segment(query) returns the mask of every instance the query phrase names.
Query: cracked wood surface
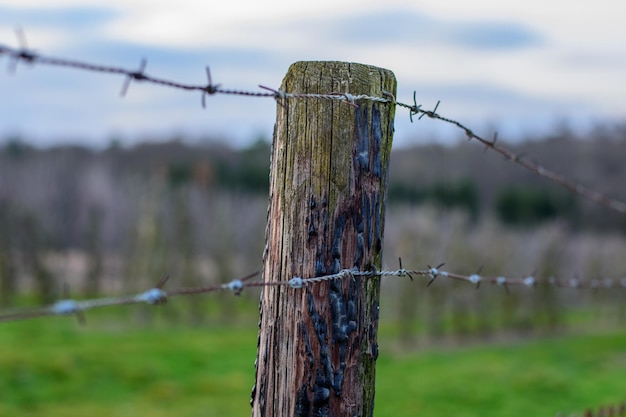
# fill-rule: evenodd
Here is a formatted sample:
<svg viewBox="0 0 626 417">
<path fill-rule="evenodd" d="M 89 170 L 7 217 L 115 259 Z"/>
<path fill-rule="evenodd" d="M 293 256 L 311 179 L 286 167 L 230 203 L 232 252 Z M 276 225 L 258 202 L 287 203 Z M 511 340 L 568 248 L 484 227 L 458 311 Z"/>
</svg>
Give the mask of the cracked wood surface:
<svg viewBox="0 0 626 417">
<path fill-rule="evenodd" d="M 272 153 L 270 196 L 264 260 L 264 281 L 289 281 L 293 276 L 310 277 L 335 273 L 345 268 L 365 270 L 381 267 L 387 176 L 393 131 L 394 105 L 359 100 L 356 108 L 344 102 L 315 99 L 291 99 L 278 106 Z M 262 294 L 256 381 L 252 394 L 253 417 L 290 416 L 373 416 L 375 364 L 378 353 L 377 335 L 380 282 L 378 278 L 355 277 L 351 279 L 312 284 L 301 290 L 284 287 L 264 287 Z M 339 62 L 297 62 L 290 67 L 281 87 L 286 92 L 315 93 L 336 92 L 382 96 L 384 91 L 395 95 L 396 81 L 392 72 L 367 65 Z"/>
</svg>

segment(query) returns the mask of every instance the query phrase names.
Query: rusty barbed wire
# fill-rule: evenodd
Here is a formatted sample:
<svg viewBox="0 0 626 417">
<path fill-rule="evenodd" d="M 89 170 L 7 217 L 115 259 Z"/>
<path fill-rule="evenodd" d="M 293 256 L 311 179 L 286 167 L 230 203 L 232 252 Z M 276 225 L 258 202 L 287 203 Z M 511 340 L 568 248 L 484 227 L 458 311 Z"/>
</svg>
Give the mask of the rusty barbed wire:
<svg viewBox="0 0 626 417">
<path fill-rule="evenodd" d="M 219 84 L 213 83 L 209 67 L 205 67 L 207 78 L 207 84 L 188 84 L 155 77 L 146 74 L 147 60 L 142 59 L 137 70 L 131 70 L 113 66 L 95 64 L 74 60 L 41 55 L 28 48 L 23 33 L 18 32 L 19 48 L 0 45 L 0 56 L 6 55 L 10 58 L 9 71 L 14 72 L 19 61 L 32 65 L 38 64 L 76 69 L 95 72 L 124 75 L 125 79 L 120 94 L 123 98 L 133 81 L 150 83 L 177 89 L 200 92 L 202 106 L 206 108 L 206 96 L 219 94 L 252 97 L 272 97 L 282 106 L 289 99 L 317 99 L 341 101 L 358 108 L 357 100 L 365 100 L 391 104 L 408 110 L 411 123 L 414 116 L 419 115 L 418 120 L 426 116 L 455 126 L 463 131 L 468 140 L 474 139 L 486 147 L 539 176 L 545 178 L 586 199 L 622 214 L 626 214 L 626 203 L 603 193 L 591 189 L 569 179 L 565 176 L 512 151 L 498 143 L 497 132 L 490 141 L 479 135 L 459 121 L 442 116 L 437 112 L 440 102 L 438 101 L 432 110 L 425 110 L 416 100 L 416 91 L 413 95 L 413 105 L 397 101 L 391 93 L 383 92 L 384 98 L 362 94 L 332 92 L 325 94 L 315 94 L 288 92 L 259 85 L 264 91 L 250 91 L 224 88 Z"/>
<path fill-rule="evenodd" d="M 311 285 L 330 281 L 360 278 L 391 277 L 401 278 L 407 277 L 413 282 L 415 277 L 428 278 L 426 289 L 439 277 L 471 283 L 478 289 L 482 283 L 502 286 L 508 295 L 510 286 L 517 286 L 533 288 L 544 285 L 559 288 L 586 289 L 626 289 L 626 277 L 619 279 L 594 279 L 587 281 L 576 278 L 563 280 L 554 278 L 540 279 L 531 274 L 521 278 L 509 278 L 502 276 L 482 276 L 477 273 L 466 275 L 447 271 L 440 269 L 444 264 L 434 267 L 429 266 L 425 269 L 403 269 L 400 261 L 400 268 L 396 270 L 381 270 L 361 271 L 354 269 L 344 269 L 334 274 L 305 278 L 294 276 L 289 280 L 269 282 L 265 281 L 250 281 L 260 274 L 260 270 L 227 283 L 202 287 L 182 288 L 167 291 L 163 288 L 170 276 L 165 274 L 155 286 L 135 295 L 127 295 L 78 300 L 66 297 L 48 306 L 29 309 L 21 309 L 0 313 L 0 322 L 16 321 L 47 316 L 76 316 L 80 322 L 84 322 L 84 311 L 105 307 L 139 304 L 156 305 L 165 304 L 171 297 L 197 295 L 225 291 L 229 291 L 236 295 L 240 295 L 244 289 L 277 286 L 288 287 L 292 289 L 305 289 Z"/>
</svg>

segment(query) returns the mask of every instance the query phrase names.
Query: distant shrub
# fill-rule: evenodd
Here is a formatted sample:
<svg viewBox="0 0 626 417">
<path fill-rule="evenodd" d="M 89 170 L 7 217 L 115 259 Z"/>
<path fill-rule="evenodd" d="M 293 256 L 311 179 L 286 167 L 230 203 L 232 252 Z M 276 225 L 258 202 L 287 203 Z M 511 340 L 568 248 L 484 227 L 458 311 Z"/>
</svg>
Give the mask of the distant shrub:
<svg viewBox="0 0 626 417">
<path fill-rule="evenodd" d="M 418 204 L 426 202 L 433 202 L 438 205 L 448 208 L 459 208 L 464 209 L 471 215 L 472 219 L 476 219 L 479 213 L 480 204 L 479 193 L 475 183 L 470 180 L 462 180 L 458 182 L 437 182 L 430 186 L 426 187 L 419 187 L 410 185 L 404 182 L 392 182 L 389 187 L 389 200 L 393 202 L 401 202 L 413 204 Z"/>
<path fill-rule="evenodd" d="M 170 186 L 175 187 L 183 185 L 189 183 L 192 177 L 192 167 L 191 163 L 187 162 L 174 162 L 170 163 L 168 171 L 168 181 Z"/>
<path fill-rule="evenodd" d="M 565 218 L 571 217 L 574 213 L 576 209 L 575 201 L 572 195 L 563 191 L 525 186 L 518 186 L 520 187 L 508 188 L 499 193 L 496 199 L 495 210 L 500 220 L 507 224 L 527 226 L 535 224 L 558 217 Z"/>
<path fill-rule="evenodd" d="M 249 147 L 240 151 L 238 157 L 233 160 L 219 160 L 215 161 L 217 172 L 217 181 L 220 186 L 229 189 L 235 189 L 266 194 L 269 192 L 269 169 L 271 145 L 267 141 L 259 140 Z"/>
<path fill-rule="evenodd" d="M 19 159 L 25 156 L 33 150 L 32 146 L 28 144 L 18 137 L 9 137 L 4 143 L 0 152 L 4 153 L 11 159 Z"/>
<path fill-rule="evenodd" d="M 434 185 L 431 190 L 431 198 L 437 203 L 442 206 L 452 208 L 461 208 L 467 210 L 473 220 L 477 219 L 479 212 L 479 193 L 476 184 L 470 180 L 462 180 L 456 183 L 439 182 Z"/>
<path fill-rule="evenodd" d="M 391 182 L 388 189 L 388 197 L 389 201 L 415 204 L 424 202 L 428 196 L 428 192 L 426 188 L 421 188 L 409 185 L 403 182 Z"/>
</svg>

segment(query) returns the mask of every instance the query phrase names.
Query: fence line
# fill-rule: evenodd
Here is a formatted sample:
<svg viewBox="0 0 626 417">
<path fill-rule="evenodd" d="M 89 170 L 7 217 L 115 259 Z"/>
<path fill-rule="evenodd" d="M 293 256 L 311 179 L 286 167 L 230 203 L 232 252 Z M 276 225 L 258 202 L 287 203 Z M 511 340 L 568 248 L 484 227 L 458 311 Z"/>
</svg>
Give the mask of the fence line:
<svg viewBox="0 0 626 417">
<path fill-rule="evenodd" d="M 245 288 L 280 286 L 296 289 L 305 289 L 311 285 L 327 281 L 362 278 L 387 277 L 408 277 L 412 282 L 416 276 L 428 278 L 427 288 L 439 277 L 471 283 L 478 289 L 482 283 L 491 284 L 502 287 L 508 295 L 510 286 L 520 286 L 533 288 L 539 286 L 549 286 L 557 288 L 588 289 L 592 290 L 621 288 L 626 290 L 626 277 L 617 280 L 608 278 L 604 279 L 581 280 L 577 278 L 559 279 L 552 277 L 541 279 L 531 275 L 520 278 L 509 278 L 502 276 L 482 276 L 478 273 L 467 275 L 441 270 L 443 264 L 425 269 L 404 269 L 400 259 L 400 268 L 396 270 L 385 270 L 359 271 L 355 269 L 343 269 L 337 273 L 314 277 L 305 278 L 294 276 L 290 280 L 275 282 L 251 281 L 251 279 L 259 275 L 261 270 L 220 285 L 201 287 L 180 288 L 168 291 L 162 289 L 170 277 L 166 273 L 155 286 L 138 294 L 78 300 L 67 298 L 59 300 L 51 305 L 39 308 L 16 310 L 0 314 L 0 322 L 14 321 L 47 316 L 61 316 L 76 315 L 80 322 L 84 321 L 84 311 L 103 307 L 137 304 L 160 305 L 167 303 L 168 299 L 177 296 L 188 296 L 216 292 L 229 291 L 239 296 Z"/>
<path fill-rule="evenodd" d="M 14 48 L 0 44 L 0 56 L 6 55 L 10 58 L 9 69 L 13 73 L 20 61 L 30 65 L 39 64 L 95 72 L 124 75 L 125 79 L 120 92 L 122 98 L 126 94 L 132 81 L 149 83 L 182 90 L 200 92 L 202 106 L 206 108 L 206 97 L 219 94 L 252 97 L 266 97 L 273 98 L 281 105 L 287 105 L 288 99 L 317 99 L 341 101 L 357 108 L 359 99 L 391 104 L 408 110 L 411 123 L 416 115 L 421 119 L 426 116 L 455 126 L 463 131 L 468 140 L 474 139 L 489 149 L 497 153 L 537 175 L 545 178 L 595 203 L 622 214 L 626 214 L 626 203 L 603 193 L 591 189 L 569 179 L 565 176 L 512 151 L 498 143 L 497 131 L 491 140 L 482 137 L 459 121 L 442 116 L 436 112 L 440 104 L 439 100 L 432 110 L 423 109 L 421 104 L 417 104 L 415 91 L 413 95 L 413 104 L 399 102 L 390 92 L 384 92 L 384 98 L 362 94 L 353 94 L 346 92 L 329 92 L 325 94 L 305 94 L 294 92 L 288 92 L 259 85 L 263 91 L 249 91 L 223 88 L 220 84 L 213 83 L 209 67 L 205 67 L 207 78 L 207 85 L 187 84 L 151 76 L 145 73 L 147 60 L 142 58 L 138 70 L 130 70 L 119 67 L 95 64 L 74 60 L 41 55 L 28 48 L 22 32 L 18 30 L 18 37 L 21 47 Z"/>
<path fill-rule="evenodd" d="M 358 101 L 363 100 L 392 104 L 408 111 L 412 123 L 414 115 L 421 120 L 424 116 L 451 124 L 462 130 L 469 140 L 473 139 L 539 176 L 546 178 L 579 195 L 622 214 L 626 214 L 626 203 L 587 188 L 570 180 L 564 176 L 511 151 L 497 142 L 497 134 L 490 140 L 485 139 L 460 122 L 437 114 L 439 101 L 432 110 L 423 109 L 417 102 L 415 91 L 413 95 L 413 104 L 399 102 L 391 93 L 385 92 L 383 97 L 343 92 L 330 92 L 326 94 L 304 94 L 296 92 L 288 92 L 259 85 L 263 91 L 249 91 L 223 88 L 219 83 L 214 85 L 208 65 L 206 69 L 207 83 L 203 85 L 182 83 L 146 75 L 147 60 L 143 59 L 136 71 L 113 66 L 101 65 L 61 58 L 41 55 L 28 48 L 21 31 L 18 35 L 21 48 L 16 48 L 0 45 L 0 57 L 6 54 L 9 58 L 9 71 L 14 72 L 19 62 L 69 68 L 80 70 L 121 75 L 125 76 L 120 95 L 125 96 L 132 81 L 145 82 L 182 90 L 200 92 L 203 108 L 206 104 L 206 97 L 218 94 L 272 98 L 285 107 L 290 99 L 317 99 L 342 102 L 358 108 Z M 548 278 L 538 279 L 531 275 L 521 278 L 508 278 L 501 276 L 482 276 L 478 273 L 466 275 L 441 270 L 442 265 L 420 270 L 406 270 L 400 264 L 400 269 L 385 271 L 367 271 L 343 270 L 335 274 L 309 278 L 295 277 L 287 281 L 270 283 L 249 280 L 259 274 L 258 272 L 222 285 L 192 288 L 182 288 L 168 291 L 162 290 L 167 278 L 162 279 L 155 287 L 135 295 L 77 300 L 65 298 L 49 306 L 36 309 L 21 310 L 0 314 L 0 322 L 54 315 L 77 315 L 81 320 L 84 311 L 95 308 L 119 305 L 140 304 L 164 304 L 169 297 L 193 295 L 228 290 L 238 295 L 246 288 L 276 285 L 299 289 L 318 282 L 359 277 L 410 277 L 419 276 L 429 278 L 427 288 L 439 277 L 465 281 L 478 287 L 483 283 L 500 285 L 508 292 L 509 286 L 519 286 L 534 287 L 540 285 L 548 285 L 559 288 L 595 289 L 604 288 L 626 288 L 626 279 L 594 279 L 586 281 L 577 278 L 565 279 Z"/>
<path fill-rule="evenodd" d="M 508 295 L 510 286 L 530 287 L 547 286 L 558 288 L 589 289 L 593 290 L 621 288 L 626 290 L 626 277 L 619 279 L 601 279 L 581 280 L 577 278 L 559 279 L 554 277 L 538 278 L 532 274 L 521 278 L 509 278 L 502 276 L 482 276 L 479 272 L 467 275 L 442 270 L 444 264 L 424 269 L 404 269 L 400 260 L 399 270 L 363 271 L 345 269 L 333 274 L 306 278 L 295 276 L 288 280 L 277 282 L 267 282 L 251 280 L 259 275 L 259 271 L 223 284 L 202 287 L 180 288 L 166 291 L 164 287 L 169 277 L 165 275 L 154 287 L 137 294 L 77 300 L 65 297 L 48 306 L 37 308 L 0 312 L 0 323 L 49 316 L 76 316 L 79 321 L 84 321 L 84 312 L 96 308 L 136 304 L 161 305 L 167 303 L 168 298 L 229 291 L 238 296 L 245 288 L 280 286 L 295 290 L 306 290 L 309 286 L 323 282 L 337 280 L 383 277 L 408 278 L 412 281 L 418 276 L 428 280 L 425 287 L 431 287 L 439 277 L 467 282 L 479 288 L 482 283 L 501 286 Z M 474 139 L 485 146 L 537 175 L 548 179 L 573 192 L 598 204 L 626 215 L 626 203 L 583 186 L 556 172 L 511 151 L 497 142 L 497 132 L 491 140 L 483 138 L 461 123 L 437 113 L 439 101 L 431 111 L 417 104 L 415 92 L 412 105 L 400 102 L 390 93 L 384 92 L 384 97 L 336 92 L 324 94 L 305 94 L 284 91 L 258 86 L 265 91 L 248 91 L 222 88 L 220 84 L 213 84 L 209 67 L 206 67 L 207 85 L 186 84 L 150 76 L 145 73 L 147 61 L 142 60 L 138 69 L 134 71 L 112 66 L 98 65 L 77 61 L 40 55 L 26 48 L 25 41 L 21 38 L 22 47 L 17 49 L 0 45 L 0 57 L 5 54 L 10 58 L 9 71 L 16 71 L 18 62 L 71 68 L 88 71 L 122 75 L 126 76 L 119 95 L 125 96 L 132 81 L 141 81 L 172 88 L 201 92 L 202 107 L 206 107 L 206 97 L 218 94 L 274 98 L 280 105 L 287 106 L 289 99 L 318 99 L 339 101 L 358 108 L 358 101 L 365 100 L 394 105 L 408 110 L 411 123 L 416 115 L 420 120 L 425 116 L 453 125 L 462 130 L 469 140 Z M 586 410 L 583 416 L 626 416 L 625 406 L 622 402 L 619 406 L 600 407 L 595 414 L 593 410 Z"/>
</svg>

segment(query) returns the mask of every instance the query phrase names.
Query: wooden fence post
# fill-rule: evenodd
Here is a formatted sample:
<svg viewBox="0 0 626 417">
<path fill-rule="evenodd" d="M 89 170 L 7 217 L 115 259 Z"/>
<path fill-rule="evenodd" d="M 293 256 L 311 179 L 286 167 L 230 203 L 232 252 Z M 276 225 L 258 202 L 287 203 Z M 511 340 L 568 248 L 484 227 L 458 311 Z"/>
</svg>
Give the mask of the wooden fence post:
<svg viewBox="0 0 626 417">
<path fill-rule="evenodd" d="M 373 270 L 380 267 L 385 215 L 387 175 L 393 131 L 394 104 L 357 100 L 358 107 L 337 100 L 293 98 L 278 104 L 271 163 L 269 208 L 264 259 L 264 281 L 269 282 L 286 281 L 295 276 L 306 278 L 336 273 L 343 269 Z M 378 278 L 355 277 L 350 279 L 308 284 L 303 290 L 282 286 L 266 286 L 262 292 L 256 383 L 252 393 L 253 417 L 295 416 L 373 416 L 375 363 L 378 354 L 377 335 L 380 282 Z M 340 62 L 297 62 L 290 67 L 280 89 L 288 93 L 325 93 L 336 92 L 383 97 L 385 91 L 395 95 L 396 81 L 392 72 L 371 66 Z"/>
</svg>

